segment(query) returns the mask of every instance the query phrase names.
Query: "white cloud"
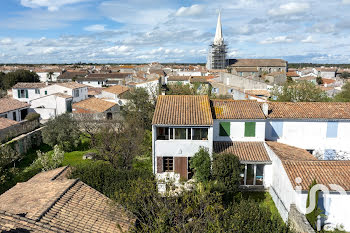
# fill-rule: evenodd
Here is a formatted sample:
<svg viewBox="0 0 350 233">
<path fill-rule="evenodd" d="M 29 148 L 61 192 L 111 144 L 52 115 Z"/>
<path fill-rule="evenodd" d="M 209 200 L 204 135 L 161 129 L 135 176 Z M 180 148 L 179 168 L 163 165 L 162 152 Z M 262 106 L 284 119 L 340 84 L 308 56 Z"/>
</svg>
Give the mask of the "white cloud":
<svg viewBox="0 0 350 233">
<path fill-rule="evenodd" d="M 260 42 L 260 44 L 266 44 L 283 43 L 289 43 L 293 41 L 294 40 L 286 36 L 276 36 L 278 37 L 274 37 L 268 38 Z"/>
<path fill-rule="evenodd" d="M 317 42 L 313 39 L 311 35 L 310 35 L 305 38 L 306 39 L 301 40 L 301 42 L 306 43 L 313 43 Z"/>
<path fill-rule="evenodd" d="M 95 25 L 91 25 L 84 28 L 84 30 L 92 32 L 100 32 L 106 30 L 105 27 L 107 25 L 97 24 L 93 24 Z"/>
<path fill-rule="evenodd" d="M 272 16 L 281 16 L 292 15 L 302 13 L 309 9 L 310 7 L 309 3 L 303 3 L 292 2 L 285 4 L 281 5 L 277 8 L 272 9 L 268 11 L 268 14 Z"/>
<path fill-rule="evenodd" d="M 115 46 L 103 49 L 101 50 L 104 52 L 108 54 L 109 55 L 113 55 L 126 54 L 130 52 L 134 51 L 134 49 L 128 46 L 122 45 L 120 46 Z"/>
<path fill-rule="evenodd" d="M 342 3 L 345 4 L 350 4 L 350 0 L 343 0 Z"/>
<path fill-rule="evenodd" d="M 26 7 L 35 8 L 43 7 L 48 8 L 49 11 L 56 11 L 61 7 L 65 5 L 73 4 L 83 2 L 88 1 L 90 0 L 21 0 L 21 4 Z"/>
<path fill-rule="evenodd" d="M 175 14 L 177 16 L 192 16 L 201 15 L 203 12 L 205 8 L 203 5 L 200 5 L 196 4 L 189 7 L 183 7 L 179 8 Z"/>
<path fill-rule="evenodd" d="M 10 45 L 12 43 L 12 39 L 10 38 L 2 38 L 4 39 L 0 39 L 0 44 L 3 45 Z"/>
</svg>

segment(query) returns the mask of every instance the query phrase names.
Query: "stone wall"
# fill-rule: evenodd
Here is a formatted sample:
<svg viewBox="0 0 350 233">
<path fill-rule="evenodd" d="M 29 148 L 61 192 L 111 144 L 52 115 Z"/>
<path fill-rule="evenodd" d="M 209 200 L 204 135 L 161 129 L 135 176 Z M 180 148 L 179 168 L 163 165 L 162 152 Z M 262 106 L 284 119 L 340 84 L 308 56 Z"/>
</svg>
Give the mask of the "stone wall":
<svg viewBox="0 0 350 233">
<path fill-rule="evenodd" d="M 313 233 L 315 232 L 304 215 L 298 211 L 295 204 L 292 204 L 290 207 L 288 218 L 290 228 L 299 233 Z"/>
<path fill-rule="evenodd" d="M 39 119 L 34 119 L 36 120 L 29 121 L 25 120 L 17 124 L 11 126 L 4 129 L 0 130 L 0 143 L 3 143 L 8 141 L 22 134 L 25 134 L 32 131 L 40 127 Z"/>
<path fill-rule="evenodd" d="M 245 77 L 242 77 L 235 75 L 227 73 L 220 73 L 220 77 L 219 79 L 223 84 L 234 86 L 241 89 L 267 89 L 267 84 L 263 82 L 260 79 L 260 81 Z"/>
</svg>

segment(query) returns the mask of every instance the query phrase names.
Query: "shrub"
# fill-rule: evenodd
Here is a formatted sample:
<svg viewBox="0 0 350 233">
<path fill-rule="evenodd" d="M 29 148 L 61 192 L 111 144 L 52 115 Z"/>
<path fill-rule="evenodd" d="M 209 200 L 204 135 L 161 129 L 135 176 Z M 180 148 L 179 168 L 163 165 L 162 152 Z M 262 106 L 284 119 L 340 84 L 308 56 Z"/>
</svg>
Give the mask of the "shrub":
<svg viewBox="0 0 350 233">
<path fill-rule="evenodd" d="M 32 112 L 28 114 L 25 118 L 25 120 L 32 121 L 39 119 L 40 119 L 40 114 Z"/>
<path fill-rule="evenodd" d="M 306 214 L 306 217 L 310 224 L 316 230 L 317 218 L 320 214 L 321 216 L 323 215 L 322 213 L 323 211 L 318 207 L 318 203 L 319 195 L 320 191 L 316 191 L 315 196 L 315 207 L 311 213 Z M 313 180 L 313 181 L 309 187 L 307 199 L 306 204 L 306 208 L 308 208 L 309 207 L 311 203 L 310 202 L 310 197 L 311 193 L 310 192 L 313 187 L 318 184 L 317 183 L 316 180 Z"/>
<path fill-rule="evenodd" d="M 209 180 L 211 175 L 211 159 L 208 150 L 204 149 L 205 148 L 200 148 L 200 150 L 191 158 L 190 162 L 190 166 L 193 170 L 194 168 L 194 175 L 195 179 L 199 182 L 205 182 Z"/>
<path fill-rule="evenodd" d="M 241 165 L 239 160 L 238 157 L 232 154 L 214 154 L 213 156 L 212 171 L 212 178 L 216 180 L 223 185 L 223 186 L 227 192 L 234 192 L 238 190 L 240 178 L 240 173 L 242 165 Z"/>
<path fill-rule="evenodd" d="M 43 153 L 39 150 L 40 151 L 37 151 L 38 158 L 36 161 L 37 164 L 42 167 L 42 170 L 45 171 L 51 170 L 57 168 L 62 165 L 62 164 L 64 157 L 64 150 L 63 152 L 57 144 L 56 146 L 55 144 L 53 153 L 47 152 L 48 153 Z"/>
<path fill-rule="evenodd" d="M 42 132 L 43 142 L 51 146 L 59 145 L 64 151 L 72 151 L 79 145 L 80 141 L 80 131 L 77 124 L 73 118 L 68 114 L 64 114 L 48 121 L 45 128 L 43 128 Z"/>
</svg>

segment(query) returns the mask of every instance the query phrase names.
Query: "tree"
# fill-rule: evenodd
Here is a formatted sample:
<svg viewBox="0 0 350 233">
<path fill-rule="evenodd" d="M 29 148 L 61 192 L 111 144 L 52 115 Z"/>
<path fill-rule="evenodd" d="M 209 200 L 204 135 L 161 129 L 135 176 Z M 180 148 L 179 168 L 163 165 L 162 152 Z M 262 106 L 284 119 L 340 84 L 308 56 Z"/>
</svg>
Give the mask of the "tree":
<svg viewBox="0 0 350 233">
<path fill-rule="evenodd" d="M 54 74 L 55 73 L 51 71 L 47 73 L 47 79 L 48 81 L 52 81 L 52 78 Z"/>
<path fill-rule="evenodd" d="M 322 78 L 318 76 L 316 79 L 317 84 L 319 85 L 323 84 L 323 82 Z"/>
<path fill-rule="evenodd" d="M 95 159 L 97 159 L 109 162 L 114 168 L 119 169 L 125 169 L 130 170 L 132 167 L 132 163 L 135 157 L 141 154 L 143 148 L 142 146 L 144 131 L 142 127 L 142 123 L 140 118 L 128 116 L 129 117 L 122 121 L 118 122 L 115 127 L 111 128 L 109 127 L 105 127 L 98 133 L 97 138 L 97 144 L 95 148 L 99 151 L 98 152 Z"/>
<path fill-rule="evenodd" d="M 345 71 L 345 73 L 344 71 L 341 75 L 341 78 L 346 79 L 350 78 L 350 73 Z"/>
<path fill-rule="evenodd" d="M 141 120 L 141 126 L 145 129 L 151 130 L 152 128 L 152 120 L 156 102 L 155 97 L 150 96 L 147 91 L 143 88 L 136 88 L 131 90 L 125 94 L 125 97 L 128 101 L 122 110 L 122 115 L 123 115 L 125 119 L 130 118 L 137 118 Z"/>
<path fill-rule="evenodd" d="M 17 71 L 7 73 L 3 78 L 3 82 L 2 83 L 3 89 L 9 89 L 17 83 L 20 82 L 40 82 L 39 76 L 34 72 L 26 70 L 15 70 Z"/>
<path fill-rule="evenodd" d="M 56 145 L 60 146 L 64 151 L 71 151 L 75 149 L 80 143 L 80 135 L 81 133 L 75 120 L 71 116 L 71 115 L 66 113 L 48 121 L 42 131 L 43 142 L 53 147 Z"/>
<path fill-rule="evenodd" d="M 205 148 L 200 148 L 200 150 L 191 158 L 190 162 L 190 166 L 194 171 L 194 176 L 197 182 L 204 182 L 209 181 L 209 180 L 211 176 L 211 159 L 208 150 L 204 149 Z"/>
<path fill-rule="evenodd" d="M 179 82 L 178 83 L 170 84 L 167 85 L 168 89 L 168 90 L 166 93 L 166 95 L 196 95 L 198 94 L 196 89 L 190 86 L 190 84 L 183 84 Z"/>
<path fill-rule="evenodd" d="M 282 86 L 275 86 L 272 91 L 271 95 L 273 99 L 279 102 L 325 102 L 330 101 L 329 97 L 327 97 L 327 94 L 314 84 L 310 82 L 304 81 L 293 82 L 295 81 L 291 82 L 287 82 Z"/>
<path fill-rule="evenodd" d="M 227 192 L 235 192 L 237 191 L 240 184 L 240 174 L 242 169 L 242 165 L 241 165 L 239 160 L 238 157 L 232 154 L 225 153 L 223 154 L 214 154 L 213 156 L 212 169 L 212 178 L 222 184 Z"/>
<path fill-rule="evenodd" d="M 343 84 L 342 91 L 334 96 L 334 101 L 339 102 L 350 102 L 350 83 L 346 83 L 344 86 Z"/>
<path fill-rule="evenodd" d="M 55 144 L 53 153 L 49 152 L 44 153 L 39 150 L 40 151 L 37 151 L 38 158 L 36 161 L 43 171 L 46 171 L 51 170 L 57 168 L 62 165 L 62 164 L 64 157 L 64 150 L 63 152 L 57 144 L 56 146 Z"/>
<path fill-rule="evenodd" d="M 315 207 L 311 213 L 307 214 L 306 213 L 306 217 L 309 222 L 314 229 L 316 229 L 317 219 L 318 216 L 322 214 L 323 211 L 318 207 L 319 191 L 318 189 L 315 194 Z M 309 207 L 311 203 L 310 202 L 310 192 L 313 187 L 318 184 L 317 183 L 315 179 L 314 179 L 310 185 L 309 187 L 307 199 L 306 204 L 306 208 L 308 208 Z"/>
</svg>

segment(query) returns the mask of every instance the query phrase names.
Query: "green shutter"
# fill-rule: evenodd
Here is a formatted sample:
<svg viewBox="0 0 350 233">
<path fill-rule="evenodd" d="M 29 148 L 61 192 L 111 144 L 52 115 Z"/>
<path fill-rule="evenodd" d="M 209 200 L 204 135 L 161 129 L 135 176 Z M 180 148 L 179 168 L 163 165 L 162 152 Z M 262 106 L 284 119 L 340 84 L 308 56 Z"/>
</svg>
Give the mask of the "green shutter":
<svg viewBox="0 0 350 233">
<path fill-rule="evenodd" d="M 18 98 L 21 98 L 20 94 L 20 90 L 17 90 L 18 94 Z"/>
<path fill-rule="evenodd" d="M 230 122 L 220 122 L 220 125 L 219 136 L 230 136 Z"/>
<path fill-rule="evenodd" d="M 245 137 L 255 137 L 256 122 L 245 122 Z"/>
<path fill-rule="evenodd" d="M 25 90 L 26 98 L 28 98 L 28 90 Z"/>
</svg>

